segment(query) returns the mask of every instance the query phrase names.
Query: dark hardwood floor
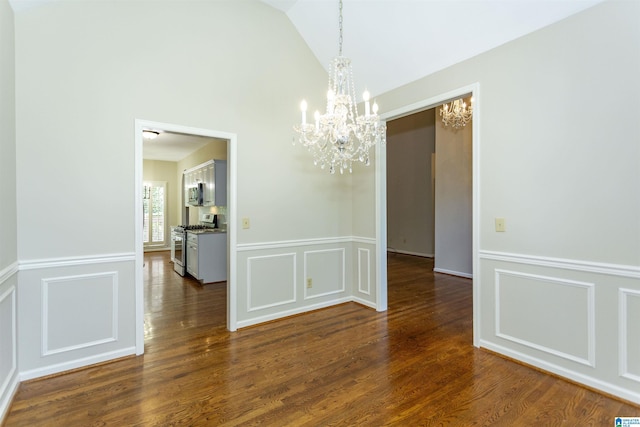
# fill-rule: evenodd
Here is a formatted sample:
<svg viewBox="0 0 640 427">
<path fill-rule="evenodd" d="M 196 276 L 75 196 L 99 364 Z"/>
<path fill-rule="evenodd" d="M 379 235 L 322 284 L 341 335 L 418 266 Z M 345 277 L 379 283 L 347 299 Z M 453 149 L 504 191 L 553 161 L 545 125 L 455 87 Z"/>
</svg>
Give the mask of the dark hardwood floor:
<svg viewBox="0 0 640 427">
<path fill-rule="evenodd" d="M 432 273 L 432 260 L 409 256 L 389 255 L 389 310 L 384 313 L 350 303 L 229 333 L 225 328 L 226 283 L 202 285 L 174 274 L 167 252 L 145 254 L 145 354 L 49 378 L 21 383 L 5 422 L 6 426 L 168 426 L 270 425 L 277 426 L 383 426 L 614 426 L 614 416 L 640 416 L 640 407 L 625 403 L 472 347 L 472 292 L 470 280 Z"/>
</svg>

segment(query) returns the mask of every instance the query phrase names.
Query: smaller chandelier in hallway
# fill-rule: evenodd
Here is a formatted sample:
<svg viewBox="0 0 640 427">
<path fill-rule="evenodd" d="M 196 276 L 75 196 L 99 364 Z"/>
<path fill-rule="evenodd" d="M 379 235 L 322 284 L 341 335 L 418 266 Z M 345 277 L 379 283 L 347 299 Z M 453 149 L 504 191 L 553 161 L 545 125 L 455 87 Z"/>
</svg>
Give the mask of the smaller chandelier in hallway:
<svg viewBox="0 0 640 427">
<path fill-rule="evenodd" d="M 440 111 L 440 115 L 445 126 L 450 126 L 455 129 L 459 129 L 465 126 L 472 119 L 473 111 L 473 98 L 471 98 L 469 107 L 462 99 L 453 100 L 450 104 L 444 104 Z"/>
</svg>

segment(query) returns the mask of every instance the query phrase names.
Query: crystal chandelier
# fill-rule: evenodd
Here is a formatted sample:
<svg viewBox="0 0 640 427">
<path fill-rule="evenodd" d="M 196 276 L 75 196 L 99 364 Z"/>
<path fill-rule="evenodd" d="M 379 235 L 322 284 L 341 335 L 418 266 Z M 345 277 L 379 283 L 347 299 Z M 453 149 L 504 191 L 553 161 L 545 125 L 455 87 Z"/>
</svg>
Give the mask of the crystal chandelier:
<svg viewBox="0 0 640 427">
<path fill-rule="evenodd" d="M 444 104 L 440 111 L 440 115 L 445 126 L 451 126 L 455 129 L 459 129 L 463 127 L 472 119 L 473 111 L 473 98 L 471 98 L 469 108 L 462 99 L 455 100 L 449 104 Z"/>
<path fill-rule="evenodd" d="M 322 115 L 317 110 L 314 115 L 314 123 L 307 123 L 306 113 L 308 104 L 303 100 L 301 104 L 302 119 L 300 124 L 293 127 L 296 134 L 293 144 L 297 141 L 302 145 L 307 148 L 314 158 L 314 164 L 320 166 L 322 170 L 327 167 L 332 175 L 338 168 L 342 174 L 346 170 L 352 173 L 352 162 L 361 162 L 368 166 L 370 163 L 369 150 L 378 143 L 386 144 L 386 125 L 380 121 L 378 114 L 378 106 L 375 102 L 371 106 L 369 93 L 365 91 L 363 97 L 365 111 L 364 115 L 358 116 L 356 105 L 355 90 L 350 59 L 342 56 L 343 31 L 342 26 L 342 0 L 339 1 L 339 55 L 332 60 L 329 67 L 329 80 L 326 109 L 326 113 Z"/>
</svg>

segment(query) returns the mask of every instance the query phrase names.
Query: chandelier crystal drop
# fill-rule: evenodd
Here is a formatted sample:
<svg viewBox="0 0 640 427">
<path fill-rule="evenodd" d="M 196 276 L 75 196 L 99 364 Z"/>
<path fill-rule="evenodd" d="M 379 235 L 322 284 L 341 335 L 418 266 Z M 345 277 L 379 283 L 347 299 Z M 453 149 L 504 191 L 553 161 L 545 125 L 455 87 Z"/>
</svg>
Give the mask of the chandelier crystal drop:
<svg viewBox="0 0 640 427">
<path fill-rule="evenodd" d="M 375 102 L 371 106 L 369 93 L 365 91 L 363 95 L 365 115 L 357 115 L 357 109 L 351 61 L 342 55 L 342 0 L 339 1 L 339 55 L 333 59 L 329 66 L 329 81 L 325 115 L 316 110 L 313 123 L 307 123 L 307 103 L 303 100 L 300 107 L 302 114 L 301 123 L 294 126 L 295 135 L 293 143 L 297 142 L 306 147 L 313 156 L 315 165 L 319 165 L 321 169 L 327 168 L 332 174 L 339 170 L 341 174 L 346 170 L 352 173 L 352 162 L 361 162 L 368 166 L 370 162 L 369 152 L 377 143 L 386 144 L 386 127 L 377 114 L 378 106 Z"/>
<path fill-rule="evenodd" d="M 465 126 L 472 119 L 473 111 L 473 98 L 471 98 L 469 107 L 462 99 L 455 100 L 449 104 L 444 104 L 440 111 L 440 115 L 445 126 L 450 126 L 455 129 L 459 129 Z"/>
</svg>

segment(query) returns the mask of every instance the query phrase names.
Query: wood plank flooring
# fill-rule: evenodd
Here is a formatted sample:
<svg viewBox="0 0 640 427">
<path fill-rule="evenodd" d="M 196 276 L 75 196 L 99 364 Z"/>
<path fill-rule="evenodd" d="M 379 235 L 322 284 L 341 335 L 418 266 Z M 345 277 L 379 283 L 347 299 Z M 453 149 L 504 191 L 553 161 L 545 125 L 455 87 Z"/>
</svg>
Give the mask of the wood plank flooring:
<svg viewBox="0 0 640 427">
<path fill-rule="evenodd" d="M 619 401 L 472 347 L 472 292 L 470 280 L 434 273 L 431 259 L 389 254 L 389 310 L 383 313 L 350 303 L 229 333 L 225 328 L 226 283 L 202 285 L 174 274 L 167 252 L 145 254 L 145 354 L 57 376 L 21 384 L 3 425 L 8 426 L 235 426 L 244 425 L 285 426 L 613 426 L 614 416 L 640 416 L 640 407 Z"/>
</svg>

